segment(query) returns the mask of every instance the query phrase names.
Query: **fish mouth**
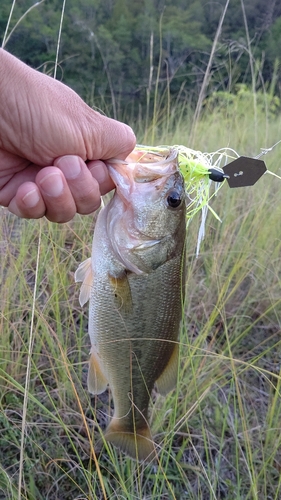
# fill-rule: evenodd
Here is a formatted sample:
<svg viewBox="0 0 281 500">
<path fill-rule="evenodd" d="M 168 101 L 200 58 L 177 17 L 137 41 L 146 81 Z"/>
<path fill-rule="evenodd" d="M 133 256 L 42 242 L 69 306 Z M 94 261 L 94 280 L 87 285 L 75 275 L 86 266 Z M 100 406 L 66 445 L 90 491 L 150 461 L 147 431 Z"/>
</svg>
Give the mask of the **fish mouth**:
<svg viewBox="0 0 281 500">
<path fill-rule="evenodd" d="M 161 185 L 166 179 L 166 178 L 178 170 L 177 157 L 178 153 L 176 149 L 167 150 L 165 154 L 159 154 L 137 151 L 133 151 L 125 160 L 113 159 L 107 161 L 109 173 L 116 187 L 118 193 L 123 202 L 127 205 L 129 197 L 135 189 L 137 184 L 143 184 L 158 181 Z"/>
<path fill-rule="evenodd" d="M 131 192 L 131 188 L 134 183 L 133 171 L 128 162 L 115 159 L 109 162 L 108 160 L 107 164 L 110 176 L 114 183 L 117 191 L 121 198 L 126 205 L 128 201 L 128 196 Z"/>
</svg>

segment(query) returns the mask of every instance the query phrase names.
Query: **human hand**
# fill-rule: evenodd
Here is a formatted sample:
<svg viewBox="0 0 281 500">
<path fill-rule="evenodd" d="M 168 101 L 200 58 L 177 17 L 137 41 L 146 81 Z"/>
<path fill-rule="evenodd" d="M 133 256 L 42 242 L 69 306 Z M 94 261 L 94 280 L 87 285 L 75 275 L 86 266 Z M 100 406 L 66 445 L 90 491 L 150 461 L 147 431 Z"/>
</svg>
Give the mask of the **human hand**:
<svg viewBox="0 0 281 500">
<path fill-rule="evenodd" d="M 76 93 L 60 82 L 30 68 L 0 48 L 0 70 L 1 74 L 0 91 L 0 205 L 7 206 L 10 211 L 20 217 L 31 218 L 38 218 L 45 215 L 52 222 L 65 222 L 71 219 L 76 213 L 89 214 L 100 206 L 100 196 L 115 188 L 106 168 L 106 160 L 113 158 L 125 159 L 135 146 L 135 137 L 129 126 L 104 116 L 88 107 Z"/>
</svg>

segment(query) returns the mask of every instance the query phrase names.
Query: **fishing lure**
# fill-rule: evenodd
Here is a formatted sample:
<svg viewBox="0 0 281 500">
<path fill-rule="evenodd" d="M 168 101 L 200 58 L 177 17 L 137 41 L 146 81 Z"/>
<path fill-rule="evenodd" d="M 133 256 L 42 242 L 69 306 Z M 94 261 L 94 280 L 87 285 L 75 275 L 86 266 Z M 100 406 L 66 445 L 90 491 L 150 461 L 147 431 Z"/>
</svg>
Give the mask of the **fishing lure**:
<svg viewBox="0 0 281 500">
<path fill-rule="evenodd" d="M 152 147 L 154 146 L 136 145 L 136 151 L 143 153 L 139 158 L 151 154 L 163 156 L 171 149 L 176 149 L 178 153 L 178 164 L 185 181 L 186 192 L 189 200 L 186 213 L 187 221 L 189 223 L 196 213 L 201 211 L 201 222 L 198 235 L 196 255 L 198 255 L 201 243 L 205 235 L 205 224 L 208 210 L 220 221 L 219 217 L 209 204 L 212 197 L 216 195 L 221 186 L 227 181 L 230 188 L 250 186 L 254 184 L 267 172 L 281 179 L 278 175 L 267 170 L 265 163 L 259 158 L 270 151 L 281 142 L 280 140 L 269 149 L 263 149 L 261 153 L 254 158 L 239 155 L 236 151 L 230 148 L 224 148 L 212 153 L 203 153 L 181 145 L 167 146 L 167 145 Z"/>
</svg>

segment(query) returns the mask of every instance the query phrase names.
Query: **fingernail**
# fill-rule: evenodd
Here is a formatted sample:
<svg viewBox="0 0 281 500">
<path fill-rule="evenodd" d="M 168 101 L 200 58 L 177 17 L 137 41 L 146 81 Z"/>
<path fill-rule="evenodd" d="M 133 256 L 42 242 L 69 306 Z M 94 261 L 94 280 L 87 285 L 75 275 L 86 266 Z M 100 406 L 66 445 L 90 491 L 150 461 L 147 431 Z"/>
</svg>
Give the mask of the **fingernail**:
<svg viewBox="0 0 281 500">
<path fill-rule="evenodd" d="M 62 171 L 64 175 L 67 180 L 75 179 L 81 172 L 81 166 L 79 158 L 77 156 L 73 156 L 69 155 L 70 156 L 65 156 L 56 161 L 56 166 L 60 168 Z"/>
<path fill-rule="evenodd" d="M 27 208 L 31 208 L 35 207 L 38 203 L 40 199 L 37 189 L 33 189 L 24 196 L 22 200 L 25 205 Z"/>
<path fill-rule="evenodd" d="M 46 176 L 40 181 L 40 185 L 47 195 L 51 196 L 52 197 L 57 197 L 61 195 L 63 191 L 64 187 L 63 181 L 60 174 L 58 173 L 51 173 Z"/>
</svg>

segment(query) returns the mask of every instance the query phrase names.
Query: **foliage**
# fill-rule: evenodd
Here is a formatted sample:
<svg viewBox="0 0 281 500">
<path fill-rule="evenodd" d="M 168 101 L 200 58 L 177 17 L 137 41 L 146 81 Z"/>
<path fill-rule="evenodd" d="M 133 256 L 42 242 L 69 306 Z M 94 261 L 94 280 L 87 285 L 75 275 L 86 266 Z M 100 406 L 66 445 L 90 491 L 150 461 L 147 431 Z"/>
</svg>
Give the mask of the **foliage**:
<svg viewBox="0 0 281 500">
<path fill-rule="evenodd" d="M 234 92 L 230 93 L 225 91 L 217 91 L 205 100 L 205 113 L 211 113 L 215 108 L 216 112 L 220 111 L 226 115 L 229 111 L 232 116 L 234 111 L 237 118 L 238 117 L 252 111 L 255 104 L 258 114 L 264 113 L 266 116 L 275 117 L 280 113 L 280 108 L 281 104 L 280 99 L 277 95 L 272 95 L 266 92 L 257 91 L 254 96 L 245 84 L 237 84 L 234 89 Z"/>
<path fill-rule="evenodd" d="M 133 462 L 103 442 L 102 433 L 112 409 L 110 393 L 91 398 L 87 390 L 87 363 L 90 345 L 87 332 L 88 314 L 78 304 L 78 291 L 73 275 L 77 265 L 90 255 L 94 216 L 77 217 L 68 224 L 58 226 L 45 221 L 22 221 L 0 208 L 0 498 L 7 500 L 98 500 L 102 499 L 201 500 L 278 500 L 281 495 L 281 439 L 280 312 L 281 240 L 280 181 L 266 174 L 255 186 L 233 190 L 224 185 L 210 205 L 223 221 L 208 215 L 205 238 L 199 257 L 195 256 L 199 222 L 195 217 L 189 225 L 187 241 L 187 296 L 180 339 L 179 387 L 165 398 L 154 393 L 151 408 L 152 429 L 159 449 L 159 462 L 145 465 Z M 124 0 L 67 0 L 59 51 L 60 77 L 90 102 L 117 116 L 130 118 L 141 142 L 152 144 L 185 144 L 191 148 L 192 103 L 196 100 L 224 2 L 204 2 L 199 0 L 146 0 L 137 3 Z M 250 51 L 246 39 L 240 0 L 232 0 L 223 28 L 201 117 L 198 122 L 192 145 L 194 149 L 211 152 L 225 146 L 233 147 L 239 154 L 254 156 L 280 139 L 280 82 L 278 54 L 275 44 L 280 38 L 280 4 L 274 1 L 244 0 L 251 43 Z M 52 74 L 55 64 L 62 0 L 46 0 L 26 14 L 8 40 L 7 48 L 33 66 Z M 8 35 L 19 18 L 33 4 L 32 0 L 17 0 Z M 2 0 L 0 4 L 0 33 L 4 33 L 12 1 Z M 269 169 L 280 174 L 278 145 L 265 159 Z M 254 82 L 249 67 L 250 59 L 254 64 Z M 27 378 L 27 359 L 31 359 L 30 374 Z"/>
<path fill-rule="evenodd" d="M 162 104 L 168 100 L 178 99 L 195 103 L 201 86 L 216 30 L 224 4 L 223 0 L 216 2 L 206 2 L 202 0 L 146 0 L 142 2 L 131 2 L 127 0 L 106 1 L 96 0 L 67 0 L 62 25 L 62 33 L 59 53 L 60 77 L 86 100 L 118 118 L 123 118 L 124 113 L 136 117 L 138 113 L 152 113 L 155 95 L 163 95 Z M 244 0 L 247 26 L 251 43 L 250 48 L 247 43 L 245 27 L 240 0 L 231 0 L 211 69 L 212 75 L 207 94 L 211 95 L 217 90 L 232 91 L 237 83 L 252 84 L 252 75 L 250 69 L 251 59 L 259 75 L 255 83 L 257 90 L 271 81 L 278 52 L 280 33 L 281 8 L 278 2 L 258 0 Z M 54 69 L 62 5 L 61 0 L 45 0 L 24 15 L 33 4 L 32 0 L 17 0 L 11 17 L 6 48 L 32 66 L 51 73 Z M 0 36 L 4 34 L 11 6 L 11 0 L 2 0 L 0 7 Z M 277 90 L 280 85 L 279 69 L 276 76 Z M 13 27 L 24 14 L 23 18 L 11 34 Z"/>
</svg>

